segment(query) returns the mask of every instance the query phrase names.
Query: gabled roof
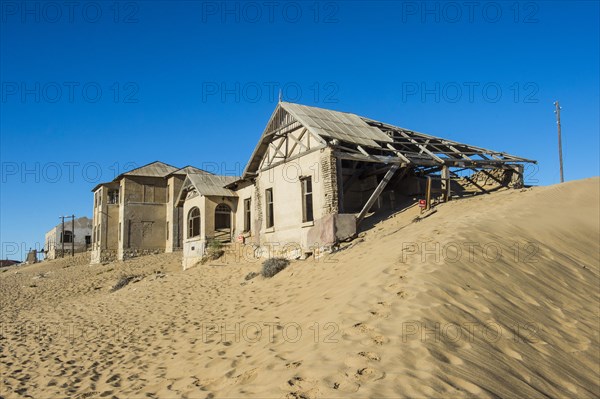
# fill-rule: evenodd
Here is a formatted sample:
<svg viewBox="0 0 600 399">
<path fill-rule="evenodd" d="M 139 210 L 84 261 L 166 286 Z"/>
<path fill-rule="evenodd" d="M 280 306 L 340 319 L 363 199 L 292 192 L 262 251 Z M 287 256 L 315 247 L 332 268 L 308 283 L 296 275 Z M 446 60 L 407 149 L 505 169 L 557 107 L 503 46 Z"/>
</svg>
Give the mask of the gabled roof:
<svg viewBox="0 0 600 399">
<path fill-rule="evenodd" d="M 325 146 L 333 147 L 342 159 L 349 159 L 417 166 L 438 166 L 443 165 L 459 167 L 478 167 L 514 163 L 537 162 L 525 158 L 432 136 L 381 122 L 354 114 L 285 102 L 279 102 L 259 140 L 244 171 L 242 178 L 246 179 L 255 175 L 271 140 L 277 136 L 293 130 L 298 127 L 304 127 Z"/>
<path fill-rule="evenodd" d="M 187 175 L 180 192 L 178 196 L 178 201 L 180 205 L 185 199 L 185 195 L 191 190 L 195 190 L 200 194 L 206 196 L 221 196 L 234 197 L 238 195 L 233 191 L 223 187 L 239 179 L 237 176 L 229 176 L 215 175 L 203 173 L 191 173 Z"/>
<path fill-rule="evenodd" d="M 182 175 L 184 176 L 191 173 L 202 174 L 206 174 L 213 175 L 213 173 L 206 171 L 190 165 L 189 165 L 182 168 L 176 170 L 168 175 L 168 177 L 174 175 Z"/>
<path fill-rule="evenodd" d="M 159 161 L 156 161 L 145 165 L 121 174 L 114 180 L 119 180 L 125 176 L 152 177 L 165 177 L 171 173 L 177 171 L 178 168 Z"/>
<path fill-rule="evenodd" d="M 280 106 L 289 113 L 305 127 L 314 134 L 324 138 L 329 138 L 371 147 L 381 147 L 377 142 L 385 143 L 394 141 L 390 137 L 377 128 L 369 125 L 360 117 L 354 114 L 285 102 L 281 102 Z"/>
</svg>

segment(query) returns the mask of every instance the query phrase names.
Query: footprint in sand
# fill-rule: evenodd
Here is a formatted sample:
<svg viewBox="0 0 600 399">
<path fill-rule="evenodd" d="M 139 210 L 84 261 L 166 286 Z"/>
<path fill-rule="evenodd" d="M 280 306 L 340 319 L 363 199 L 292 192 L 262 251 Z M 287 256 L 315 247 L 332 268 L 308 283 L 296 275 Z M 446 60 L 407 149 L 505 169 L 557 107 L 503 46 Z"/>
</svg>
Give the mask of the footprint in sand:
<svg viewBox="0 0 600 399">
<path fill-rule="evenodd" d="M 294 369 L 299 367 L 302 363 L 301 361 L 297 361 L 295 362 L 291 362 L 286 364 L 286 367 L 289 369 L 293 368 Z"/>
<path fill-rule="evenodd" d="M 319 392 L 316 383 L 311 381 L 306 380 L 300 376 L 296 376 L 291 379 L 287 381 L 287 385 L 293 390 L 284 397 L 287 399 L 313 399 L 318 397 Z"/>
<path fill-rule="evenodd" d="M 379 355 L 373 352 L 359 352 L 358 355 L 369 360 L 374 361 L 380 361 L 380 359 L 381 359 Z"/>
</svg>

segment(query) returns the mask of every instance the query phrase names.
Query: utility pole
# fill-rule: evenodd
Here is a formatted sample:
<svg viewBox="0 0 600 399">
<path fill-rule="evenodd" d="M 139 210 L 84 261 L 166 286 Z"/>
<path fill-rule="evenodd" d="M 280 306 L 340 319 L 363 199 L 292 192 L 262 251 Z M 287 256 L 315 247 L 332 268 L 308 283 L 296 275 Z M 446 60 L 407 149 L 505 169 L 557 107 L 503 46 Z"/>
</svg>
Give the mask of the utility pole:
<svg viewBox="0 0 600 399">
<path fill-rule="evenodd" d="M 64 246 L 65 230 L 64 219 L 66 218 L 63 216 L 61 216 L 62 223 L 61 242 L 61 258 L 64 258 Z"/>
<path fill-rule="evenodd" d="M 555 107 L 555 111 L 557 121 L 558 137 L 559 162 L 560 164 L 560 182 L 563 183 L 564 181 L 563 167 L 562 144 L 561 131 L 560 110 L 559 101 L 555 101 L 554 103 Z"/>
<path fill-rule="evenodd" d="M 61 216 L 62 231 L 61 236 L 61 257 L 64 258 L 65 244 L 65 218 L 71 218 L 72 220 L 71 226 L 72 228 L 70 236 L 71 242 L 71 255 L 74 256 L 74 247 L 75 233 L 74 235 L 75 229 L 75 225 L 74 221 L 75 219 L 75 215 L 70 215 L 72 216 Z"/>
<path fill-rule="evenodd" d="M 74 256 L 74 252 L 75 246 L 74 240 L 75 242 L 75 225 L 74 221 L 75 219 L 75 215 L 71 215 L 72 221 L 72 225 L 71 244 L 71 254 L 73 258 Z"/>
</svg>

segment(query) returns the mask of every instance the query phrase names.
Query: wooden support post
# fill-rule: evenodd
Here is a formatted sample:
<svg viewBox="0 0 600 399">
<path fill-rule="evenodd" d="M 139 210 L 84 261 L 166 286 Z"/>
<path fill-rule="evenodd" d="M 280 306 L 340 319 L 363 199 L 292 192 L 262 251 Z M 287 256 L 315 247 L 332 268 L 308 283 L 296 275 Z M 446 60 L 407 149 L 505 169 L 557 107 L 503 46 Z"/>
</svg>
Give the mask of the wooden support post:
<svg viewBox="0 0 600 399">
<path fill-rule="evenodd" d="M 426 206 L 425 210 L 427 211 L 431 209 L 431 198 L 432 184 L 432 180 L 430 176 L 427 176 L 426 195 Z"/>
<path fill-rule="evenodd" d="M 451 197 L 450 178 L 449 168 L 446 164 L 442 168 L 441 175 L 442 181 L 441 179 L 442 197 L 443 201 L 445 202 L 449 201 Z"/>
<path fill-rule="evenodd" d="M 375 202 L 384 189 L 395 173 L 399 169 L 399 165 L 395 164 L 390 167 L 390 168 L 374 191 L 361 211 L 357 217 L 356 224 L 359 225 Z"/>
</svg>

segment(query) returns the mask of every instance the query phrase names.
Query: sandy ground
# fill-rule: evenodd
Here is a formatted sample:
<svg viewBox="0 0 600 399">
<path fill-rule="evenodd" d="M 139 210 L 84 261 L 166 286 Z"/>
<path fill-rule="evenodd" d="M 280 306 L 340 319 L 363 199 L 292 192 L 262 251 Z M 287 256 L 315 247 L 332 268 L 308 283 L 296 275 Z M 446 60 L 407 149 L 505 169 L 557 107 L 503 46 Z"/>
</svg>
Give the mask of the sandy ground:
<svg viewBox="0 0 600 399">
<path fill-rule="evenodd" d="M 600 179 L 595 178 L 548 187 L 507 191 L 442 204 L 432 216 L 414 223 L 418 208 L 411 208 L 379 223 L 341 251 L 316 261 L 296 261 L 274 278 L 243 279 L 251 271 L 260 271 L 260 262 L 236 260 L 235 254 L 227 254 L 226 260 L 181 271 L 179 254 L 157 255 L 103 265 L 89 265 L 85 256 L 0 271 L 0 397 L 67 398 L 227 398 L 468 397 L 546 397 L 591 398 L 600 396 L 600 331 L 599 226 Z M 112 293 L 111 288 L 122 275 L 141 275 L 141 280 Z"/>
</svg>

